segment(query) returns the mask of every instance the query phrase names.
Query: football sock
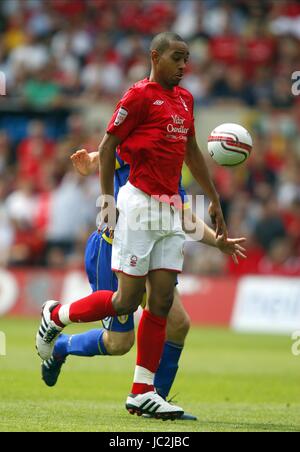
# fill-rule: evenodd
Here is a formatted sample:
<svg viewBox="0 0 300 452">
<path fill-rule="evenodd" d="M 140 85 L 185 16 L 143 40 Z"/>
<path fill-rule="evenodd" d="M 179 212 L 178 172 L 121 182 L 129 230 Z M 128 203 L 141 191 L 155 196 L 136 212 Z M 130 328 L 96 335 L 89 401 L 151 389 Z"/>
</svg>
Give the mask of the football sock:
<svg viewBox="0 0 300 452">
<path fill-rule="evenodd" d="M 156 390 L 160 396 L 166 399 L 168 396 L 175 379 L 179 367 L 178 364 L 184 347 L 171 342 L 166 342 L 164 348 L 162 358 L 160 364 L 154 380 L 154 385 Z"/>
<path fill-rule="evenodd" d="M 132 389 L 132 394 L 142 394 L 154 390 L 154 376 L 158 369 L 164 346 L 166 334 L 166 327 L 167 319 L 155 316 L 148 311 L 144 310 L 140 322 L 137 335 L 137 361 Z"/>
<path fill-rule="evenodd" d="M 72 335 L 61 335 L 56 342 L 54 349 L 53 355 L 57 360 L 63 359 L 69 355 L 87 357 L 91 357 L 101 355 L 109 355 L 105 347 L 103 340 L 104 329 L 92 330 L 88 332 L 82 334 Z"/>
<path fill-rule="evenodd" d="M 71 323 L 85 323 L 102 320 L 107 317 L 113 317 L 117 315 L 112 302 L 112 299 L 114 292 L 110 291 L 98 291 L 86 297 L 67 305 L 59 305 L 55 307 L 51 314 L 51 320 L 55 322 L 59 326 L 63 327 Z"/>
</svg>

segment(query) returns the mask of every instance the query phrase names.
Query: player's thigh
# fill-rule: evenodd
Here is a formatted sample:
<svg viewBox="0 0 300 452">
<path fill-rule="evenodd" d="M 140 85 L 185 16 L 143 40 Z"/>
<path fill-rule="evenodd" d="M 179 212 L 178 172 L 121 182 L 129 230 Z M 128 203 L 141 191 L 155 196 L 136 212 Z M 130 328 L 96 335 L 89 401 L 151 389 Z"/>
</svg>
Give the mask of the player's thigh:
<svg viewBox="0 0 300 452">
<path fill-rule="evenodd" d="M 101 246 L 100 246 L 102 238 L 100 232 L 96 231 L 89 237 L 87 243 L 85 253 L 85 269 L 91 286 L 93 291 L 97 291 L 97 269 L 98 265 L 97 264 L 99 260 Z"/>
<path fill-rule="evenodd" d="M 117 310 L 120 315 L 125 314 L 129 314 L 135 312 L 143 301 L 143 297 L 145 292 L 146 282 L 147 277 L 135 277 L 129 276 L 123 273 L 118 273 L 118 290 L 114 298 L 114 304 Z"/>
<path fill-rule="evenodd" d="M 174 296 L 174 288 L 176 281 L 178 273 L 164 270 L 157 270 L 155 271 L 151 271 L 148 276 L 148 307 L 151 312 L 155 315 L 163 317 L 166 317 L 172 305 Z"/>
<path fill-rule="evenodd" d="M 180 295 L 177 289 L 175 287 L 174 294 L 174 300 L 170 311 L 168 316 L 167 331 L 167 340 L 183 345 L 186 337 L 190 328 L 190 319 L 182 303 Z"/>
<path fill-rule="evenodd" d="M 89 239 L 87 244 L 85 256 L 85 261 L 86 271 L 93 291 L 106 290 L 117 291 L 118 285 L 117 277 L 112 271 L 111 267 L 112 249 L 112 241 L 109 237 L 107 232 L 103 230 L 93 233 Z"/>
<path fill-rule="evenodd" d="M 184 251 L 185 236 L 182 231 L 178 231 L 171 233 L 155 243 L 151 253 L 150 266 L 150 271 L 157 270 L 167 270 L 178 274 L 182 272 L 184 260 Z"/>
</svg>

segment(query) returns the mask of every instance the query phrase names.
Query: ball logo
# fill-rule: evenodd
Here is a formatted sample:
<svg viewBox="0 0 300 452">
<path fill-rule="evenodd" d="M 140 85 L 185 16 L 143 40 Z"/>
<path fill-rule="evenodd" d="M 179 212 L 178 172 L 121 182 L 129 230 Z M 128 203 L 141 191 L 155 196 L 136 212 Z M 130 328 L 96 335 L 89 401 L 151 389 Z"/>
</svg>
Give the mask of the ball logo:
<svg viewBox="0 0 300 452">
<path fill-rule="evenodd" d="M 117 126 L 121 125 L 125 120 L 128 115 L 128 111 L 123 107 L 120 107 L 119 111 L 118 112 L 115 120 L 114 125 Z"/>
</svg>

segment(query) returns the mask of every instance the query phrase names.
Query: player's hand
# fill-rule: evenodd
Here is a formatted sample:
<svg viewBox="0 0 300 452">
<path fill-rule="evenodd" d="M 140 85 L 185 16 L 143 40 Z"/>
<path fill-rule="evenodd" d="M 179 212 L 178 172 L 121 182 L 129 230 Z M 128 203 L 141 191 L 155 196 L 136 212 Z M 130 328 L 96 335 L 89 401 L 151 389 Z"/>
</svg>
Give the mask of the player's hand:
<svg viewBox="0 0 300 452">
<path fill-rule="evenodd" d="M 211 202 L 211 203 L 209 207 L 209 214 L 211 218 L 212 223 L 216 230 L 216 239 L 218 239 L 218 237 L 223 236 L 225 240 L 228 238 L 227 226 L 226 225 L 223 214 L 221 206 L 219 201 Z"/>
<path fill-rule="evenodd" d="M 70 157 L 74 167 L 80 175 L 85 176 L 89 176 L 92 172 L 92 163 L 91 158 L 87 150 L 83 149 L 76 152 Z"/>
<path fill-rule="evenodd" d="M 227 255 L 233 256 L 232 257 L 234 262 L 238 265 L 239 263 L 239 258 L 246 259 L 247 259 L 246 253 L 246 249 L 242 246 L 240 246 L 246 242 L 246 238 L 229 239 L 225 239 L 222 235 L 217 238 L 217 246 L 220 251 Z"/>
</svg>

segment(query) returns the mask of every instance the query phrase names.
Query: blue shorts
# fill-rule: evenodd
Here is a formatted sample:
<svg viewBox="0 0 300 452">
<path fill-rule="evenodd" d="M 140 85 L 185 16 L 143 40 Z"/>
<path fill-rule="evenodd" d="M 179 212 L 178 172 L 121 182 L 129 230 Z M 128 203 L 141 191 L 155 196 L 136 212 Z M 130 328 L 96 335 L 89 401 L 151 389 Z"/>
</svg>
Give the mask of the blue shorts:
<svg viewBox="0 0 300 452">
<path fill-rule="evenodd" d="M 118 280 L 115 274 L 111 269 L 112 247 L 112 241 L 107 233 L 102 231 L 101 232 L 95 231 L 90 237 L 87 243 L 85 255 L 85 262 L 86 272 L 93 292 L 101 290 L 107 290 L 115 292 L 118 290 Z M 133 314 L 128 316 L 112 317 L 108 317 L 102 321 L 103 327 L 107 330 L 122 333 L 132 331 L 134 328 L 134 317 Z"/>
</svg>

